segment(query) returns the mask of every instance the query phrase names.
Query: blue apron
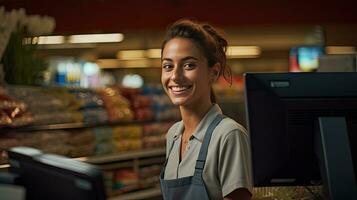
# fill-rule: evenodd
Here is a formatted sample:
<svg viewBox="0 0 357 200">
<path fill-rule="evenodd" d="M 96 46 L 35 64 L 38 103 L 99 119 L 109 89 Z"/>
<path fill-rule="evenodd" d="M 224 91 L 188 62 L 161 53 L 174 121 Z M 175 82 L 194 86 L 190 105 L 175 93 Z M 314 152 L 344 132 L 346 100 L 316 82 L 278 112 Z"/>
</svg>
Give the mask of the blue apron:
<svg viewBox="0 0 357 200">
<path fill-rule="evenodd" d="M 164 175 L 167 163 L 169 156 L 167 158 L 165 162 L 162 170 L 160 174 L 160 180 L 161 190 L 164 200 L 188 200 L 192 199 L 197 200 L 209 200 L 209 196 L 203 181 L 202 174 L 207 156 L 208 148 L 213 131 L 216 127 L 221 121 L 224 117 L 223 115 L 219 114 L 208 127 L 204 137 L 196 163 L 195 167 L 194 176 L 180 178 L 169 180 L 164 180 Z M 168 155 L 170 155 L 172 149 L 174 144 L 173 141 Z"/>
</svg>

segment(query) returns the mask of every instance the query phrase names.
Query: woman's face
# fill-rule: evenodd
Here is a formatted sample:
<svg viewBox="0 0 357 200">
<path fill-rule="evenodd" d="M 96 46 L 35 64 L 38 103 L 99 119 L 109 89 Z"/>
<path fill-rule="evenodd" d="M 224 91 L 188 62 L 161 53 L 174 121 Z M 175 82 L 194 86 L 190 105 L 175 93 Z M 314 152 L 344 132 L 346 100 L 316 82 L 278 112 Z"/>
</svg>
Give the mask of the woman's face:
<svg viewBox="0 0 357 200">
<path fill-rule="evenodd" d="M 208 68 L 207 61 L 203 54 L 197 46 L 191 40 L 183 38 L 174 38 L 169 40 L 164 47 L 162 55 L 162 68 L 161 81 L 164 89 L 173 103 L 179 106 L 192 106 L 199 105 L 210 100 L 210 90 L 212 81 L 215 77 L 212 73 L 212 69 Z"/>
</svg>

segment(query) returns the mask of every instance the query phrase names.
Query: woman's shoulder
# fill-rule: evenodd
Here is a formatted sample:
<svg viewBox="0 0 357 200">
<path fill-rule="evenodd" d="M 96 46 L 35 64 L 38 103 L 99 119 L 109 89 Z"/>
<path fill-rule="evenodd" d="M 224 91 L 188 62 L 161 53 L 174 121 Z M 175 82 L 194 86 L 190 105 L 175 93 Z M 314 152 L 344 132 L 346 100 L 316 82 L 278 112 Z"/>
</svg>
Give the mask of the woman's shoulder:
<svg viewBox="0 0 357 200">
<path fill-rule="evenodd" d="M 180 127 L 181 125 L 182 127 L 182 121 L 177 121 L 179 122 L 176 122 L 169 128 L 167 132 L 167 136 L 170 138 L 174 136 L 177 132 Z"/>
<path fill-rule="evenodd" d="M 221 122 L 221 123 L 218 124 L 217 129 L 219 129 L 221 133 L 229 134 L 233 132 L 238 133 L 238 134 L 241 133 L 246 135 L 247 134 L 247 130 L 241 124 L 237 122 L 233 119 L 229 117 L 226 116 Z"/>
</svg>

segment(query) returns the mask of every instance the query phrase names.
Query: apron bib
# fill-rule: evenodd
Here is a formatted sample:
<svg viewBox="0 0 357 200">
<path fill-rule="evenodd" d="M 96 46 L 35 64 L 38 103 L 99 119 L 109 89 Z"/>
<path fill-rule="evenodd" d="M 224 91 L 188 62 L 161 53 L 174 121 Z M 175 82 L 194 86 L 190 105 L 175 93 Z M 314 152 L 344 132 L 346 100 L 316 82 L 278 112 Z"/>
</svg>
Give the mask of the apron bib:
<svg viewBox="0 0 357 200">
<path fill-rule="evenodd" d="M 208 192 L 207 192 L 202 176 L 203 171 L 207 155 L 209 143 L 213 132 L 216 127 L 221 121 L 225 117 L 221 114 L 219 114 L 208 127 L 203 140 L 198 157 L 196 161 L 195 170 L 193 176 L 186 177 L 169 180 L 164 180 L 164 174 L 169 156 L 167 158 L 161 171 L 160 176 L 160 182 L 161 190 L 164 200 L 209 200 Z M 173 141 L 168 155 L 170 155 L 172 149 L 174 144 Z"/>
</svg>

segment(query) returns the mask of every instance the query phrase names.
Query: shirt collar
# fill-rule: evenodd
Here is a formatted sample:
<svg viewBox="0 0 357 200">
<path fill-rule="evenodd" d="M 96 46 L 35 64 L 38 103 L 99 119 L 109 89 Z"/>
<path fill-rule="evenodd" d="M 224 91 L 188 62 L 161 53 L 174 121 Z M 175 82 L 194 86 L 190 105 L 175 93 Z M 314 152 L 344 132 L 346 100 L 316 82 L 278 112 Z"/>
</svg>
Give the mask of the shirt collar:
<svg viewBox="0 0 357 200">
<path fill-rule="evenodd" d="M 209 110 L 201 120 L 195 131 L 194 130 L 193 136 L 201 142 L 203 142 L 203 139 L 205 135 L 205 133 L 208 127 L 212 122 L 218 114 L 222 114 L 222 111 L 218 104 L 213 104 Z M 182 119 L 179 123 L 178 127 L 175 132 L 174 136 L 174 140 L 177 140 L 182 133 L 184 128 L 183 122 Z"/>
</svg>

